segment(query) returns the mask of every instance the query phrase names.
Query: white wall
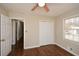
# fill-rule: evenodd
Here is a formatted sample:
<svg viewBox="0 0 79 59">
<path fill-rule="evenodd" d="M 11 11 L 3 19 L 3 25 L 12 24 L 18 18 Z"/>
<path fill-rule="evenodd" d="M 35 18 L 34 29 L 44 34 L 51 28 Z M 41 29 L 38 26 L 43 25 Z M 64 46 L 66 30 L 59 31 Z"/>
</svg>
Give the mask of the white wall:
<svg viewBox="0 0 79 59">
<path fill-rule="evenodd" d="M 37 17 L 39 16 L 32 17 L 32 16 L 28 18 L 30 20 L 25 20 L 25 27 L 24 25 L 25 29 L 24 32 L 25 30 L 25 39 L 24 43 L 25 41 L 24 47 L 27 48 L 35 46 L 39 46 L 39 20 L 50 20 L 53 24 L 54 20 L 53 19 L 46 17 L 39 17 L 41 16 Z M 52 45 L 53 43 L 53 38 L 52 40 Z M 52 36 L 54 37 L 53 34 Z M 27 31 L 27 32 L 26 33 L 26 31 Z M 52 31 L 52 33 L 53 33 L 53 32 Z M 28 39 L 28 40 L 27 41 L 27 39 Z M 26 44 L 26 42 L 27 42 L 27 43 Z"/>
<path fill-rule="evenodd" d="M 1 5 L 0 7 L 0 14 L 4 14 L 4 15 L 8 16 L 8 11 L 6 11 Z"/>
<path fill-rule="evenodd" d="M 63 32 L 63 20 L 64 18 L 68 18 L 72 17 L 79 16 L 79 10 L 73 10 L 75 11 L 70 11 L 58 17 L 56 17 L 55 24 L 55 30 L 56 28 L 55 33 L 55 38 L 56 40 L 55 41 L 56 43 L 64 48 L 72 53 L 76 55 L 79 55 L 79 43 L 69 40 L 65 40 L 63 36 L 64 35 Z M 72 48 L 72 51 L 69 49 Z"/>
<path fill-rule="evenodd" d="M 25 15 L 27 14 L 23 14 L 14 12 L 10 12 L 9 15 L 9 17 L 13 18 L 18 19 L 24 22 L 24 47 L 25 49 L 33 47 L 39 46 L 39 20 L 50 20 L 54 25 L 54 19 L 53 19 L 50 17 L 41 16 L 29 14 Z M 52 35 L 53 37 L 54 40 L 54 35 Z M 52 42 L 53 44 L 53 39 Z M 52 33 L 54 33 L 53 31 Z"/>
</svg>

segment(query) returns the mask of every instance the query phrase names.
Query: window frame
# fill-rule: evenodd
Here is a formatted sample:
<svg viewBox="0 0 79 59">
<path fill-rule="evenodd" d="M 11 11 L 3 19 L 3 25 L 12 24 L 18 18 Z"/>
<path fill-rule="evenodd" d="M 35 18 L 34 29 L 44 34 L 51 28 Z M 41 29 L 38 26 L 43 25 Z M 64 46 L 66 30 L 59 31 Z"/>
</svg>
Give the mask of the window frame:
<svg viewBox="0 0 79 59">
<path fill-rule="evenodd" d="M 75 17 L 64 18 L 63 21 L 63 40 L 69 40 L 71 39 L 66 39 L 65 36 L 65 20 L 72 19 L 73 18 L 77 18 L 78 17 L 79 19 L 79 16 L 73 16 Z M 74 37 L 73 40 L 71 41 L 74 41 Z"/>
</svg>

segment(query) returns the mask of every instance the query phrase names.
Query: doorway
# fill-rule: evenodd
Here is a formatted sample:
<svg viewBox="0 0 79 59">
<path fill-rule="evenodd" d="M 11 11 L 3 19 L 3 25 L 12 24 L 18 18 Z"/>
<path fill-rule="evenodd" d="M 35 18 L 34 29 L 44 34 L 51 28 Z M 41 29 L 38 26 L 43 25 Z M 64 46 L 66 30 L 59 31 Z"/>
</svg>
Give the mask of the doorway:
<svg viewBox="0 0 79 59">
<path fill-rule="evenodd" d="M 14 19 L 13 22 L 13 39 L 12 44 L 13 42 L 12 49 L 12 55 L 15 55 L 15 57 L 17 52 L 18 54 L 18 52 L 23 50 L 23 45 L 24 47 L 23 43 L 24 45 L 24 22 L 17 20 Z"/>
<path fill-rule="evenodd" d="M 53 33 L 53 29 L 55 29 L 51 27 L 53 27 L 53 23 L 50 22 L 52 21 L 45 20 L 41 20 L 39 23 L 39 34 L 40 46 L 51 44 L 53 44 L 54 39 L 52 38 L 54 38 Z"/>
<path fill-rule="evenodd" d="M 17 45 L 16 45 L 18 49 L 23 50 L 24 37 L 24 23 L 21 21 L 20 20 L 18 24 L 17 22 L 17 37 L 16 41 Z"/>
</svg>

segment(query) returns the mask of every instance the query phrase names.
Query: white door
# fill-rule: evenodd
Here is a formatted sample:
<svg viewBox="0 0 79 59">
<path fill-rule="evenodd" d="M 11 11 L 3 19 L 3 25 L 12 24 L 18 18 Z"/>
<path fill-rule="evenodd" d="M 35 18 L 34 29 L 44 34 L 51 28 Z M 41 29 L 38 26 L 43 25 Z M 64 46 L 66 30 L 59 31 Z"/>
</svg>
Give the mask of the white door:
<svg viewBox="0 0 79 59">
<path fill-rule="evenodd" d="M 6 35 L 7 33 L 6 38 L 7 38 L 6 41 L 6 53 L 9 54 L 11 50 L 12 40 L 12 26 L 11 19 L 10 21 L 8 17 L 6 17 Z"/>
<path fill-rule="evenodd" d="M 11 41 L 12 37 L 11 32 L 11 22 L 7 16 L 1 15 L 1 41 L 0 39 L 1 43 L 1 56 L 5 56 L 9 54 L 11 50 Z"/>
<path fill-rule="evenodd" d="M 6 29 L 6 24 L 5 19 L 4 21 L 2 14 L 1 17 L 1 55 L 6 55 L 6 44 L 5 46 L 6 42 L 5 43 L 6 39 L 5 41 L 6 38 L 6 33 L 5 35 Z M 2 19 L 3 19 L 3 20 L 2 21 Z"/>
<path fill-rule="evenodd" d="M 40 21 L 39 24 L 39 34 L 40 46 L 44 45 L 53 44 L 53 38 L 51 37 L 53 37 L 52 33 L 53 35 L 52 31 L 53 33 L 52 27 L 54 26 L 52 26 L 50 21 L 43 20 L 45 21 Z"/>
</svg>

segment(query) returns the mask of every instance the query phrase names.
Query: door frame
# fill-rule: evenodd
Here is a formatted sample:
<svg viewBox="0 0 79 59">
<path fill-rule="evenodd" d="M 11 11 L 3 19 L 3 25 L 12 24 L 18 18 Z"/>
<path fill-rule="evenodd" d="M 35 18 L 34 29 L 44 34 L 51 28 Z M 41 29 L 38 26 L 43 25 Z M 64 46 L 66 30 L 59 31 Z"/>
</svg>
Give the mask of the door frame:
<svg viewBox="0 0 79 59">
<path fill-rule="evenodd" d="M 24 48 L 24 23 L 23 19 L 20 19 L 12 18 L 12 20 L 19 21 L 23 22 L 23 50 Z M 17 33 L 16 34 L 15 39 L 16 37 L 15 42 L 15 44 L 11 44 L 14 45 L 18 42 L 16 42 L 17 38 Z M 12 40 L 13 38 L 13 31 L 12 33 Z M 12 27 L 12 32 L 13 30 L 13 25 Z M 16 26 L 16 31 L 17 31 L 17 27 Z M 17 26 L 17 25 L 18 24 L 14 25 Z M 12 41 L 13 43 L 13 40 Z"/>
</svg>

